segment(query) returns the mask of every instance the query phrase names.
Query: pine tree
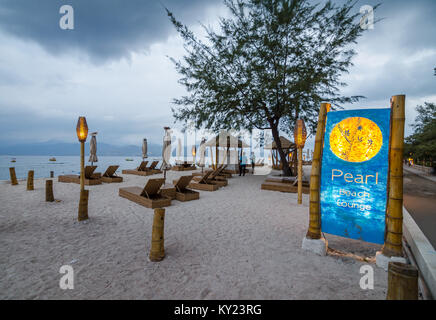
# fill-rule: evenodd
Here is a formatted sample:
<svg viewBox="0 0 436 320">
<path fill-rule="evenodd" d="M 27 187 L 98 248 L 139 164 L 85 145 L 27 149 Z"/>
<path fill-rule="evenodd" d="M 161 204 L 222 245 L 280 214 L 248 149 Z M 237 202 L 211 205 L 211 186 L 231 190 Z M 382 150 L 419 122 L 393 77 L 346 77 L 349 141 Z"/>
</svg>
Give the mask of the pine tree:
<svg viewBox="0 0 436 320">
<path fill-rule="evenodd" d="M 211 27 L 203 26 L 208 40 L 202 41 L 167 9 L 169 18 L 184 41 L 184 45 L 187 53 L 181 62 L 171 58 L 182 77 L 179 82 L 187 89 L 188 95 L 173 100 L 175 106 L 172 110 L 176 121 L 187 122 L 194 122 L 197 128 L 204 127 L 217 131 L 221 129 L 249 130 L 258 129 L 271 129 L 283 167 L 283 174 L 289 176 L 291 172 L 279 138 L 280 130 L 289 134 L 293 131 L 295 121 L 300 118 L 305 121 L 310 133 L 314 133 L 321 101 L 328 101 L 338 108 L 344 103 L 350 103 L 360 100 L 361 96 L 346 97 L 339 95 L 339 88 L 346 85 L 339 79 L 352 65 L 351 59 L 356 53 L 352 47 L 364 30 L 359 26 L 359 13 L 352 13 L 355 3 L 348 1 L 342 5 L 337 5 L 328 0 L 323 5 L 304 0 L 224 0 L 225 4 L 230 11 L 231 18 L 220 18 L 220 32 L 214 31 Z"/>
</svg>

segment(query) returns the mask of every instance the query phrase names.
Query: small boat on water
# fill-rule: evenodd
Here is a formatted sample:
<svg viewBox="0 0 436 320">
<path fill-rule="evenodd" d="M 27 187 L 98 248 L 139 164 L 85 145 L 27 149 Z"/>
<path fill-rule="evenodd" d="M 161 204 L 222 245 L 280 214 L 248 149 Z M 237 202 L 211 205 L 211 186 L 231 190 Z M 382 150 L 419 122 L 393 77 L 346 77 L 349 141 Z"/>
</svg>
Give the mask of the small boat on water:
<svg viewBox="0 0 436 320">
<path fill-rule="evenodd" d="M 126 158 L 125 161 L 135 161 L 132 159 Z"/>
<path fill-rule="evenodd" d="M 16 162 L 16 158 L 12 158 L 11 161 L 13 163 L 15 163 Z"/>
<path fill-rule="evenodd" d="M 53 157 L 48 160 L 53 162 L 56 161 L 56 158 Z"/>
</svg>

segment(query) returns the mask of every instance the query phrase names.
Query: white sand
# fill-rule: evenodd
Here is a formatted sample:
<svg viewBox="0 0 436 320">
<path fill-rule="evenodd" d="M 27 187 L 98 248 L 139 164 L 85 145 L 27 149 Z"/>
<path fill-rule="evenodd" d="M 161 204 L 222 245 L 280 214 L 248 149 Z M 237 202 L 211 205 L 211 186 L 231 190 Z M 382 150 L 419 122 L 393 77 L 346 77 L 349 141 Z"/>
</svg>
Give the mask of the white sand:
<svg viewBox="0 0 436 320">
<path fill-rule="evenodd" d="M 244 177 L 235 176 L 229 180 L 229 186 L 214 192 L 201 192 L 200 200 L 184 203 L 173 200 L 171 207 L 166 208 L 165 235 L 166 258 L 162 262 L 154 263 L 148 260 L 151 238 L 153 211 L 117 196 L 119 186 L 143 186 L 148 178 L 124 174 L 125 182 L 121 184 L 106 184 L 90 187 L 89 219 L 87 223 L 77 223 L 79 185 L 54 182 L 55 198 L 62 201 L 57 203 L 45 203 L 44 179 L 35 181 L 35 191 L 26 191 L 25 181 L 18 186 L 0 184 L 0 299 L 30 299 L 385 299 L 388 273 L 376 267 L 373 260 L 368 263 L 374 267 L 375 290 L 362 290 L 359 285 L 361 265 L 368 264 L 355 258 L 332 253 L 324 258 L 301 249 L 301 243 L 308 226 L 308 196 L 304 195 L 302 206 L 298 206 L 295 194 L 266 191 L 259 189 L 264 177 L 249 174 Z M 372 259 L 380 246 L 327 235 L 330 247 Z M 72 265 L 75 273 L 75 289 L 61 291 L 59 268 L 66 264 Z M 188 173 L 169 171 L 167 181 Z"/>
</svg>

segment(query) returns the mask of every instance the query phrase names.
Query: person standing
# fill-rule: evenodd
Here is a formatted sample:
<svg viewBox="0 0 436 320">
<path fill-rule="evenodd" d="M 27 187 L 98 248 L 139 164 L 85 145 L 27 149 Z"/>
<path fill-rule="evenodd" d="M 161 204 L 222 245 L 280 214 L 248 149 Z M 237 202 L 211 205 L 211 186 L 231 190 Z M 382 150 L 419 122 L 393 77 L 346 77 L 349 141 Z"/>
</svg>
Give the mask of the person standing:
<svg viewBox="0 0 436 320">
<path fill-rule="evenodd" d="M 240 159 L 240 170 L 239 175 L 240 177 L 242 172 L 243 176 L 245 176 L 246 165 L 247 163 L 247 159 L 244 152 L 243 154 L 242 152 L 242 155 Z"/>
<path fill-rule="evenodd" d="M 255 165 L 255 155 L 253 151 L 251 154 L 251 158 L 250 156 L 251 160 L 252 172 L 254 175 Z"/>
</svg>

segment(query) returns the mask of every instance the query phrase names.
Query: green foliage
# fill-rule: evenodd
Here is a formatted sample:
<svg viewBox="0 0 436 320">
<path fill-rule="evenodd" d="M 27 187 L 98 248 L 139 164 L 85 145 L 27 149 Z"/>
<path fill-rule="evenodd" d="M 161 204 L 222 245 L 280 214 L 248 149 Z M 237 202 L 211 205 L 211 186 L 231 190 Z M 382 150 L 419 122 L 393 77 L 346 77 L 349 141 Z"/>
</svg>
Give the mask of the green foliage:
<svg viewBox="0 0 436 320">
<path fill-rule="evenodd" d="M 436 104 L 425 102 L 424 105 L 420 105 L 415 108 L 418 113 L 415 122 L 416 122 L 413 126 L 414 130 L 413 134 L 405 139 L 406 141 L 404 150 L 405 156 L 409 157 L 412 153 L 412 158 L 426 160 L 436 160 Z"/>
</svg>

